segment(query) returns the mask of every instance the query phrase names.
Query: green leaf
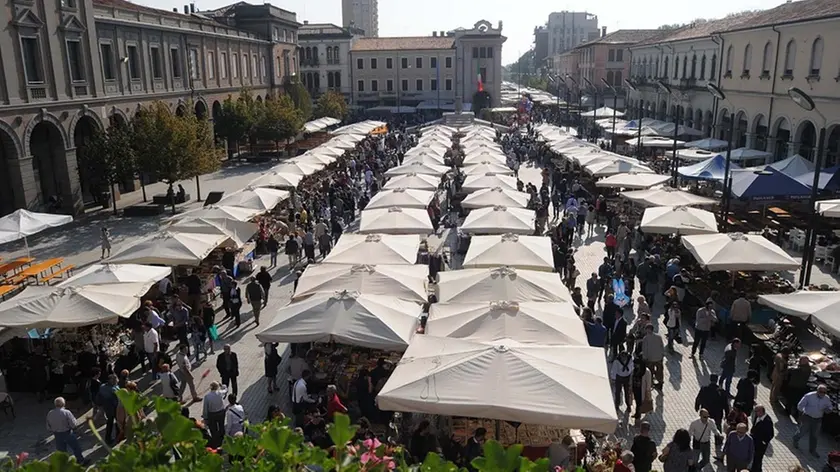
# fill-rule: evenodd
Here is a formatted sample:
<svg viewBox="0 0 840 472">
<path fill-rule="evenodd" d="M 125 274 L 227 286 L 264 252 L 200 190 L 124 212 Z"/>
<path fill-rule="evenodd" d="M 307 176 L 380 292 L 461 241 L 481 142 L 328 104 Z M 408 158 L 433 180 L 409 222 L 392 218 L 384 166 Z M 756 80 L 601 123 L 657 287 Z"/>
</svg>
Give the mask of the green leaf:
<svg viewBox="0 0 840 472">
<path fill-rule="evenodd" d="M 271 428 L 262 435 L 259 441 L 259 445 L 269 453 L 279 458 L 284 456 L 288 452 L 290 451 L 293 444 L 293 431 L 286 427 L 280 427 L 278 428 Z"/>
<path fill-rule="evenodd" d="M 343 445 L 345 445 L 351 441 L 355 435 L 358 428 L 357 426 L 351 424 L 349 416 L 337 412 L 334 416 L 334 422 L 327 427 L 328 434 L 338 450 L 344 450 Z"/>
<path fill-rule="evenodd" d="M 135 416 L 149 404 L 148 399 L 136 392 L 134 392 L 124 389 L 118 389 L 116 394 L 120 401 L 128 416 Z"/>
<path fill-rule="evenodd" d="M 484 445 L 483 450 L 484 456 L 473 459 L 471 465 L 475 468 L 484 472 L 514 472 L 519 464 L 519 457 L 523 448 L 523 445 L 514 445 L 506 450 L 501 444 L 494 440 L 488 440 Z"/>
</svg>

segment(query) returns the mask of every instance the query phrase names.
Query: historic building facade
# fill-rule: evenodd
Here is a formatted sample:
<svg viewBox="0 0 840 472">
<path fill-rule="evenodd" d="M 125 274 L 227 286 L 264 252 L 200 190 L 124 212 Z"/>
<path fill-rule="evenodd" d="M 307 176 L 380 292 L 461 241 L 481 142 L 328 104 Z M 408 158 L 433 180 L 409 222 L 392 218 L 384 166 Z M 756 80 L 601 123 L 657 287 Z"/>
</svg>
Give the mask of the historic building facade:
<svg viewBox="0 0 840 472">
<path fill-rule="evenodd" d="M 314 99 L 329 89 L 343 94 L 348 102 L 352 99 L 350 56 L 350 51 L 357 38 L 364 35 L 362 30 L 351 27 L 342 27 L 332 24 L 310 24 L 305 21 L 298 34 L 299 48 L 300 80 L 306 87 Z"/>
<path fill-rule="evenodd" d="M 66 212 L 80 211 L 88 192 L 76 161 L 95 130 L 128 123 L 141 106 L 159 100 L 168 103 L 174 113 L 192 112 L 210 118 L 221 109 L 221 101 L 247 87 L 261 100 L 278 89 L 297 69 L 296 40 L 298 25 L 294 14 L 268 5 L 238 4 L 211 12 L 196 13 L 190 5 L 183 12 L 156 10 L 121 0 L 64 0 L 59 8 L 43 0 L 12 0 L 3 13 L 7 27 L 0 35 L 0 52 L 3 67 L 0 84 L 0 215 L 18 208 L 43 208 L 50 197 L 59 197 Z"/>
</svg>

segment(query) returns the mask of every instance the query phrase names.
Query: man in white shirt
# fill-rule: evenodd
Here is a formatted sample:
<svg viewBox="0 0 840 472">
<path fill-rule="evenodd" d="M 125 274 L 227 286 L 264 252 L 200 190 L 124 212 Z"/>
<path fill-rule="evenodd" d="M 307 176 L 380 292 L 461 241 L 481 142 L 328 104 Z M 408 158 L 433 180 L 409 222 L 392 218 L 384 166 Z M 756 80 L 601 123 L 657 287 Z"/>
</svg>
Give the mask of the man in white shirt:
<svg viewBox="0 0 840 472">
<path fill-rule="evenodd" d="M 246 419 L 245 411 L 242 405 L 238 404 L 236 396 L 231 393 L 228 397 L 229 404 L 227 408 L 226 419 L 225 434 L 228 436 L 234 436 L 238 433 L 244 432 L 244 423 Z"/>
<path fill-rule="evenodd" d="M 689 433 L 692 439 L 692 446 L 694 450 L 698 451 L 699 457 L 694 459 L 697 461 L 697 470 L 701 470 L 711 461 L 711 438 L 722 436 L 714 421 L 709 420 L 709 412 L 705 409 L 701 409 L 699 413 L 699 418 L 693 421 L 688 428 Z"/>
<path fill-rule="evenodd" d="M 182 383 L 186 383 L 189 387 L 193 403 L 197 402 L 201 400 L 197 393 L 195 385 L 191 362 L 189 356 L 189 348 L 185 345 L 181 345 L 176 356 L 176 360 L 181 376 Z M 179 398 L 179 402 L 182 396 L 183 398 L 184 389 L 181 389 L 181 395 Z"/>
<path fill-rule="evenodd" d="M 163 295 L 170 295 L 173 289 L 173 285 L 169 277 L 166 277 L 160 280 L 158 284 L 158 288 L 159 292 Z"/>
<path fill-rule="evenodd" d="M 163 363 L 161 367 L 160 385 L 161 389 L 161 396 L 167 399 L 180 402 L 181 394 L 181 388 L 180 383 L 173 373 L 170 370 L 170 365 Z"/>
<path fill-rule="evenodd" d="M 316 404 L 317 400 L 308 393 L 307 381 L 311 376 L 311 372 L 308 370 L 304 370 L 302 374 L 301 378 L 296 381 L 293 388 L 292 395 L 293 411 L 295 415 L 295 425 L 303 427 L 303 417 L 309 407 Z"/>
<path fill-rule="evenodd" d="M 816 391 L 808 393 L 801 399 L 798 405 L 798 409 L 801 413 L 798 422 L 798 429 L 793 438 L 794 448 L 799 449 L 799 441 L 806 430 L 809 437 L 809 449 L 812 455 L 819 457 L 816 450 L 818 435 L 823 415 L 832 410 L 833 406 L 827 394 L 827 387 L 824 385 L 819 385 Z"/>
<path fill-rule="evenodd" d="M 217 382 L 214 381 L 210 383 L 210 391 L 204 396 L 202 416 L 206 423 L 210 431 L 214 444 L 221 444 L 225 431 L 225 398 L 227 394 L 227 390 Z"/>
<path fill-rule="evenodd" d="M 153 380 L 157 378 L 158 372 L 158 364 L 157 364 L 160 345 L 160 338 L 158 332 L 153 328 L 152 324 L 148 322 L 144 324 L 144 336 L 143 334 L 144 351 L 149 361 L 152 374 Z"/>
<path fill-rule="evenodd" d="M 78 463 L 83 465 L 87 463 L 84 457 L 75 432 L 77 425 L 77 421 L 74 415 L 70 411 L 65 408 L 65 401 L 63 397 L 57 397 L 54 401 L 55 408 L 49 411 L 46 417 L 46 427 L 47 431 L 53 434 L 55 438 L 56 450 L 64 452 L 68 452 L 68 447 L 75 457 Z"/>
</svg>

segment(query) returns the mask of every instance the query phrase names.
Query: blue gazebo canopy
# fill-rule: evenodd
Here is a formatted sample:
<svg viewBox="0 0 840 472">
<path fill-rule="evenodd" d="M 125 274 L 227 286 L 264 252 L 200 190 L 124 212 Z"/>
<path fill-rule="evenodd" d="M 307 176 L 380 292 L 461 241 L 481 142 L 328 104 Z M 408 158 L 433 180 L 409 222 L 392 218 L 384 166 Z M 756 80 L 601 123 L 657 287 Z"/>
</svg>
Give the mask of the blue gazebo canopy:
<svg viewBox="0 0 840 472">
<path fill-rule="evenodd" d="M 840 166 L 836 166 L 821 170 L 819 178 L 819 190 L 837 191 L 840 190 Z M 809 187 L 813 185 L 814 175 L 814 171 L 797 176 L 796 180 Z"/>
<path fill-rule="evenodd" d="M 725 172 L 726 163 L 723 155 L 718 154 L 708 159 L 692 165 L 679 167 L 678 172 L 681 177 L 685 179 L 698 180 L 704 180 L 723 181 Z M 730 163 L 730 170 L 736 170 L 741 168 L 734 163 Z"/>
<path fill-rule="evenodd" d="M 762 171 L 751 171 L 745 170 L 732 173 L 732 183 L 731 188 L 732 196 L 741 200 L 754 201 L 795 200 L 808 199 L 811 195 L 811 189 L 797 180 L 779 171 L 770 169 Z"/>
</svg>

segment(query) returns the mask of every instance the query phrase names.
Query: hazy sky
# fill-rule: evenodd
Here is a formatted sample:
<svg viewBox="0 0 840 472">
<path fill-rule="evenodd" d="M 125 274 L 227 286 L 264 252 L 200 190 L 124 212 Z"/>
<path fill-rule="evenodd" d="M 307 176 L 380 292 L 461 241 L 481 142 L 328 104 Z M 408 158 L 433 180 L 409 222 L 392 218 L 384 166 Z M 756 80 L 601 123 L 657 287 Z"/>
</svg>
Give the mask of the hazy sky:
<svg viewBox="0 0 840 472">
<path fill-rule="evenodd" d="M 599 26 L 606 26 L 609 32 L 619 29 L 634 29 L 655 28 L 663 24 L 685 23 L 697 18 L 718 18 L 730 13 L 746 10 L 773 8 L 785 0 L 708 0 L 696 1 L 662 0 L 556 0 L 515 0 L 511 1 L 489 0 L 379 0 L 379 36 L 396 36 L 431 35 L 432 31 L 450 30 L 462 26 L 467 27 L 484 18 L 495 25 L 503 20 L 503 34 L 508 38 L 503 48 L 503 64 L 513 62 L 522 53 L 528 50 L 533 41 L 533 27 L 546 23 L 549 13 L 555 11 L 586 11 L 599 16 Z M 297 13 L 298 21 L 341 23 L 341 0 L 271 0 L 274 5 Z M 190 0 L 176 2 L 161 0 L 132 0 L 142 4 L 169 10 Z M 207 10 L 231 3 L 235 0 L 196 0 L 196 9 Z M 260 0 L 250 0 L 256 4 Z"/>
</svg>

